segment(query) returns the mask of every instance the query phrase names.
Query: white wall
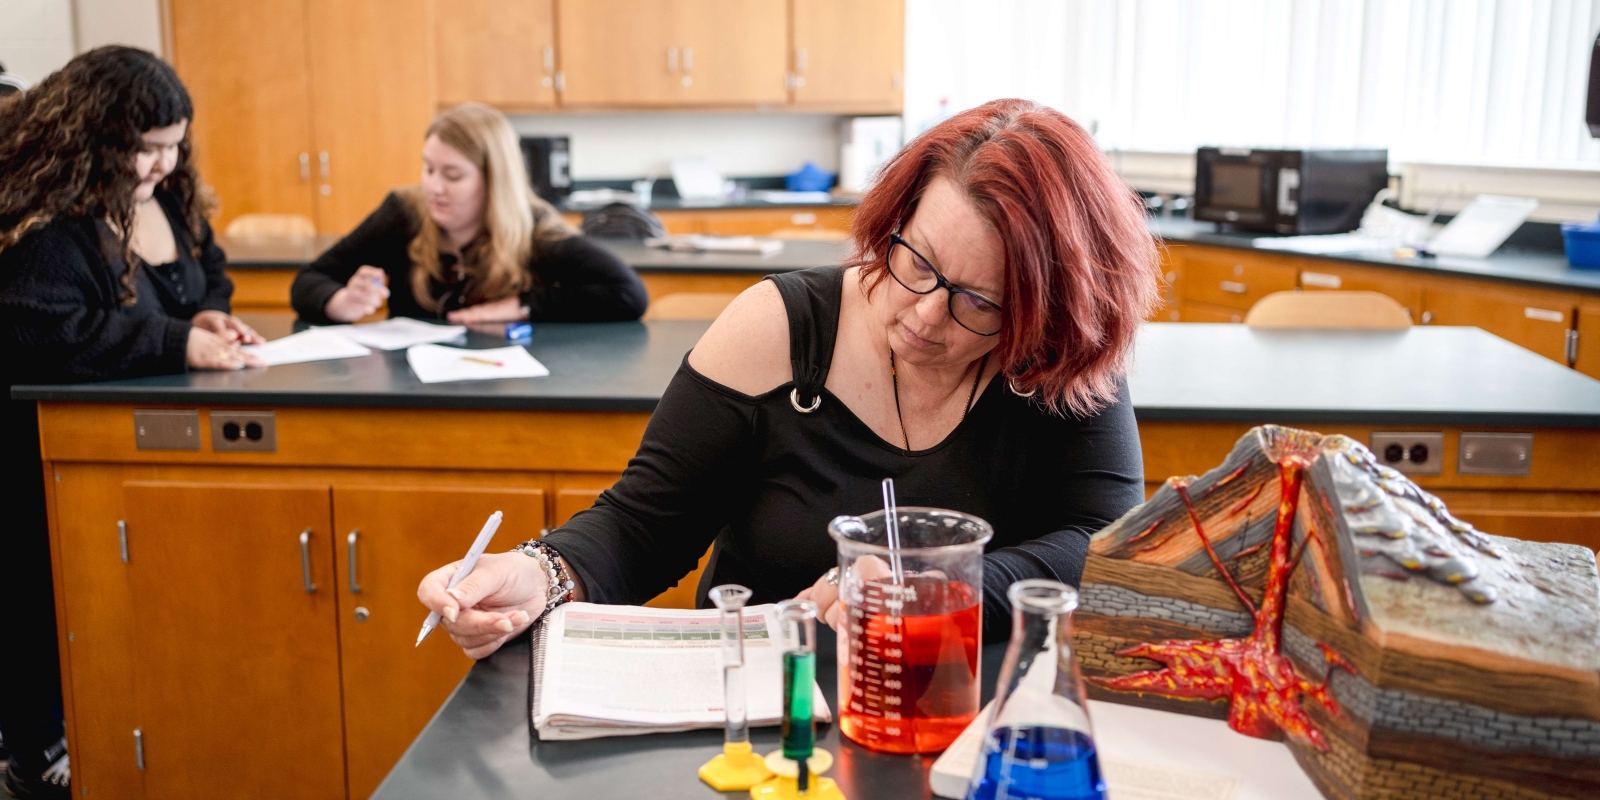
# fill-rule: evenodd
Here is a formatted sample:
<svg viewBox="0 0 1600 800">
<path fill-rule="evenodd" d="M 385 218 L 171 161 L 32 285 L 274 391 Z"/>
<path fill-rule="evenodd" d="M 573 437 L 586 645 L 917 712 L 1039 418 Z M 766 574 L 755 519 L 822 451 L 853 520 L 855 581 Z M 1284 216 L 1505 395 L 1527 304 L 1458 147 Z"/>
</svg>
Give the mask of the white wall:
<svg viewBox="0 0 1600 800">
<path fill-rule="evenodd" d="M 33 84 L 65 64 L 74 54 L 72 8 L 68 0 L 4 0 L 0 13 L 0 61 L 9 73 L 19 76 Z"/>
<path fill-rule="evenodd" d="M 830 173 L 838 170 L 837 116 L 820 114 L 762 113 L 657 112 L 653 113 L 573 113 L 512 116 L 513 126 L 523 135 L 571 135 L 573 179 L 586 180 L 669 176 L 672 157 L 704 156 L 725 176 L 777 176 L 798 170 L 808 158 Z"/>
<path fill-rule="evenodd" d="M 106 44 L 122 44 L 141 48 L 159 54 L 163 52 L 160 0 L 72 0 L 76 21 L 76 51 L 81 52 Z"/>
</svg>

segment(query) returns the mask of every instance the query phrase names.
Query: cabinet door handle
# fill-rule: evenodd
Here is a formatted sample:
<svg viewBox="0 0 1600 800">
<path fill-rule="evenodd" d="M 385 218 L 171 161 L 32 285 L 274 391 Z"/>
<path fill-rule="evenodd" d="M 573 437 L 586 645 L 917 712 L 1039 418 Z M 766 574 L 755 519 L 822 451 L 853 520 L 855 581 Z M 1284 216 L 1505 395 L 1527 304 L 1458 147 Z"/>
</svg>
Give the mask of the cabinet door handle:
<svg viewBox="0 0 1600 800">
<path fill-rule="evenodd" d="M 691 72 L 693 68 L 693 51 L 692 47 L 685 47 L 683 50 L 683 68 L 685 73 Z"/>
<path fill-rule="evenodd" d="M 362 589 L 357 580 L 357 546 L 359 529 L 354 529 L 347 535 L 348 557 L 348 579 L 350 592 L 354 594 L 362 593 Z"/>
<path fill-rule="evenodd" d="M 142 729 L 136 728 L 133 733 L 135 748 L 136 768 L 141 771 L 145 771 L 145 758 Z"/>
<path fill-rule="evenodd" d="M 808 61 L 806 48 L 797 48 L 795 54 L 795 69 L 797 73 L 804 74 L 807 70 Z"/>
<path fill-rule="evenodd" d="M 1529 319 L 1552 322 L 1563 323 L 1567 321 L 1567 315 L 1561 311 L 1534 307 L 1524 307 L 1524 316 Z"/>
<path fill-rule="evenodd" d="M 127 525 L 125 520 L 119 520 L 117 524 L 119 538 L 120 556 L 122 563 L 129 563 L 129 550 L 127 532 Z"/>
<path fill-rule="evenodd" d="M 555 71 L 555 52 L 553 46 L 547 45 L 543 47 L 543 60 L 544 68 L 547 73 Z"/>
<path fill-rule="evenodd" d="M 330 170 L 330 157 L 328 151 L 321 151 L 319 154 L 320 176 L 324 181 L 329 178 Z"/>
<path fill-rule="evenodd" d="M 675 47 L 668 47 L 666 51 L 667 69 L 668 72 L 675 73 L 678 71 L 678 49 Z"/>
<path fill-rule="evenodd" d="M 312 582 L 309 549 L 309 542 L 312 529 L 308 527 L 299 534 L 299 541 L 302 561 L 303 581 L 305 593 L 311 594 L 317 592 L 317 586 Z"/>
<path fill-rule="evenodd" d="M 1247 285 L 1243 283 L 1234 281 L 1227 281 L 1225 280 L 1220 282 L 1220 287 L 1223 291 L 1232 293 L 1241 294 L 1247 293 L 1248 289 Z"/>
<path fill-rule="evenodd" d="M 300 178 L 303 182 L 310 180 L 310 156 L 308 152 L 303 152 L 299 154 Z"/>
</svg>

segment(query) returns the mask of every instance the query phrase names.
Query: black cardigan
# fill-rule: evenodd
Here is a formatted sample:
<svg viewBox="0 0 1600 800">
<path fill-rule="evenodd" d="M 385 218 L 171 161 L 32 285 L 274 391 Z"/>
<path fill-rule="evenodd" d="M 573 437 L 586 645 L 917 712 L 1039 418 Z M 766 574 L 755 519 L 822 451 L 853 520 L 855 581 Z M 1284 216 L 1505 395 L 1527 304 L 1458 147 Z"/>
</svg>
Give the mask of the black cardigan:
<svg viewBox="0 0 1600 800">
<path fill-rule="evenodd" d="M 442 287 L 443 307 L 438 312 L 423 308 L 412 293 L 409 248 L 420 222 L 405 199 L 391 192 L 382 204 L 355 229 L 298 274 L 291 288 L 291 304 L 301 319 L 318 324 L 331 322 L 324 311 L 328 301 L 363 264 L 378 267 L 387 273 L 390 296 L 387 302 L 389 315 L 435 320 L 449 312 L 484 300 L 464 297 L 459 287 Z M 580 235 L 561 240 L 537 244 L 528 268 L 536 278 L 535 285 L 520 297 L 532 321 L 613 321 L 638 319 L 648 305 L 648 294 L 635 272 L 609 251 Z M 441 253 L 441 263 L 452 264 L 455 257 Z"/>
<path fill-rule="evenodd" d="M 191 317 L 203 310 L 229 311 L 233 285 L 224 272 L 227 257 L 214 241 L 209 225 L 203 225 L 199 259 L 194 257 L 181 219 L 166 197 L 160 199 L 175 236 L 179 257 L 173 264 L 141 267 L 135 281 L 137 304 L 123 306 L 121 276 L 126 269 L 113 236 L 103 222 L 88 217 L 57 217 L 0 254 L 0 377 L 7 386 L 27 382 L 75 382 L 184 372 Z"/>
</svg>

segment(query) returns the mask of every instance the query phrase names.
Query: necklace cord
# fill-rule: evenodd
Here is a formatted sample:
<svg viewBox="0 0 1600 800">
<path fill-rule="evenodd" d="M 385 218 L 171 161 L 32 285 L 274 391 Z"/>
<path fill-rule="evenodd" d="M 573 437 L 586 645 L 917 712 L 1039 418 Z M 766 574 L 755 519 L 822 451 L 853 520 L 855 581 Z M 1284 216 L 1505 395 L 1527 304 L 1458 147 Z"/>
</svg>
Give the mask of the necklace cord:
<svg viewBox="0 0 1600 800">
<path fill-rule="evenodd" d="M 904 451 L 908 454 L 912 451 L 909 445 L 909 439 L 905 425 L 898 390 L 898 378 L 894 351 L 891 346 L 889 356 L 893 389 L 897 418 L 902 435 Z M 980 360 L 977 372 L 964 407 L 960 424 L 964 422 L 972 407 L 983 374 L 986 368 L 988 353 L 984 353 Z"/>
</svg>

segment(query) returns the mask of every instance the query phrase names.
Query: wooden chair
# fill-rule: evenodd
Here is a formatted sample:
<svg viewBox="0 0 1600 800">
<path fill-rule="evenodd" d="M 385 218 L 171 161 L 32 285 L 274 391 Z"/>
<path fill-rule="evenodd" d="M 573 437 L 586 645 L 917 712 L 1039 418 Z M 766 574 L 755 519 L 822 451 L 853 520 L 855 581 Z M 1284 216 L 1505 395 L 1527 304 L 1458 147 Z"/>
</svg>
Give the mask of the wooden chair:
<svg viewBox="0 0 1600 800">
<path fill-rule="evenodd" d="M 1368 291 L 1280 291 L 1266 296 L 1254 304 L 1243 321 L 1252 328 L 1285 328 L 1406 329 L 1412 326 L 1409 312 L 1395 300 L 1380 293 Z"/>
<path fill-rule="evenodd" d="M 225 231 L 226 236 L 254 237 L 310 238 L 315 236 L 316 230 L 312 220 L 302 215 L 286 214 L 250 213 L 241 215 L 230 222 Z"/>
<path fill-rule="evenodd" d="M 678 292 L 665 295 L 653 300 L 643 316 L 644 320 L 713 320 L 730 304 L 737 295 L 733 293 Z"/>
</svg>

